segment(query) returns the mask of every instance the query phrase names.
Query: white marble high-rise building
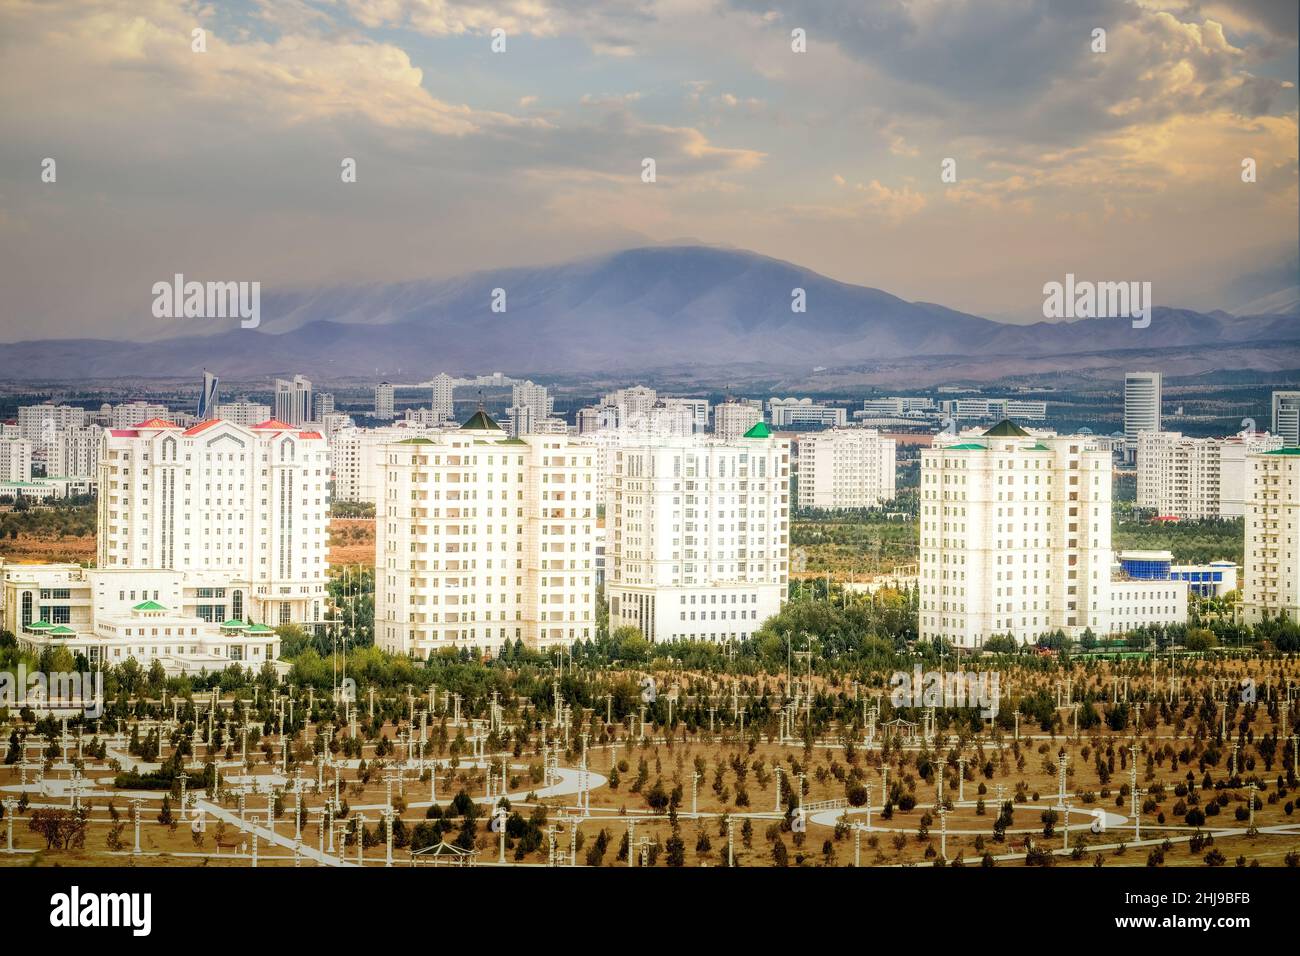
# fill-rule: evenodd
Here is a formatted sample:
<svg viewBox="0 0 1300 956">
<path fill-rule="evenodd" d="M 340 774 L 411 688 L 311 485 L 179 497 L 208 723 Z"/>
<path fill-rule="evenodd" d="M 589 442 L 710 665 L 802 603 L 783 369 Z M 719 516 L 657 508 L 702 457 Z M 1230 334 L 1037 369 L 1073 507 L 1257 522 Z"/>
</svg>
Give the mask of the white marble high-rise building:
<svg viewBox="0 0 1300 956">
<path fill-rule="evenodd" d="M 611 630 L 624 625 L 636 626 L 650 640 L 743 640 L 753 635 L 765 620 L 778 612 L 785 598 L 789 573 L 790 450 L 788 442 L 778 439 L 760 422 L 745 436 L 730 442 L 703 436 L 669 436 L 636 445 L 608 448 L 612 466 L 606 515 L 606 582 Z"/>
<path fill-rule="evenodd" d="M 292 380 L 276 379 L 275 384 L 275 419 L 293 426 L 301 426 L 311 421 L 313 412 L 312 391 L 312 383 L 302 375 L 295 375 Z"/>
<path fill-rule="evenodd" d="M 435 425 L 454 420 L 454 390 L 457 384 L 457 379 L 444 372 L 435 376 L 432 381 L 432 391 L 431 396 L 433 418 Z"/>
<path fill-rule="evenodd" d="M 1163 381 L 1162 372 L 1126 372 L 1124 386 L 1124 413 L 1125 454 L 1127 462 L 1135 461 L 1140 432 L 1159 432 L 1162 427 L 1162 403 Z"/>
<path fill-rule="evenodd" d="M 19 482 L 30 482 L 32 478 L 32 443 L 25 438 L 10 436 L 0 438 L 0 481 Z"/>
<path fill-rule="evenodd" d="M 657 390 L 644 386 L 630 386 L 607 394 L 601 401 L 601 405 L 613 407 L 617 410 L 617 419 L 615 424 L 620 427 L 629 425 L 647 416 L 658 400 Z"/>
<path fill-rule="evenodd" d="M 1265 451 L 1282 447 L 1281 437 L 1265 433 L 1246 433 L 1226 438 L 1195 438 L 1176 432 L 1143 432 L 1138 435 L 1136 503 L 1139 507 L 1156 509 L 1158 515 L 1186 519 L 1240 517 L 1244 512 L 1247 454 L 1254 451 Z"/>
<path fill-rule="evenodd" d="M 473 648 L 495 653 L 507 642 L 521 640 L 530 647 L 560 646 L 595 637 L 595 536 L 597 493 L 594 451 L 557 434 L 510 437 L 481 409 L 459 429 L 413 437 L 379 446 L 378 479 L 375 639 L 378 646 L 391 652 L 423 657 L 443 649 Z"/>
<path fill-rule="evenodd" d="M 1280 390 L 1272 392 L 1271 401 L 1272 432 L 1281 437 L 1285 446 L 1290 447 L 1300 446 L 1300 390 Z"/>
<path fill-rule="evenodd" d="M 65 428 L 56 433 L 53 450 L 46 462 L 46 475 L 70 478 L 97 478 L 99 457 L 102 445 L 103 428 L 93 425 Z"/>
<path fill-rule="evenodd" d="M 429 436 L 437 433 L 440 428 L 410 420 L 404 420 L 378 428 L 344 427 L 333 433 L 329 441 L 331 472 L 334 481 L 333 498 L 340 501 L 376 504 L 378 499 L 380 449 L 383 445 L 407 438 Z"/>
<path fill-rule="evenodd" d="M 184 429 L 164 419 L 151 419 L 128 429 L 106 431 L 99 461 L 98 567 L 174 570 L 209 578 L 212 591 L 239 591 L 243 612 L 255 622 L 269 625 L 322 621 L 326 596 L 329 459 L 325 440 L 319 432 L 301 430 L 273 420 L 250 428 L 215 419 Z"/>
<path fill-rule="evenodd" d="M 662 404 L 668 409 L 685 409 L 689 415 L 692 432 L 699 433 L 707 431 L 710 413 L 710 406 L 707 399 L 675 397 L 662 398 Z"/>
<path fill-rule="evenodd" d="M 935 445 L 922 451 L 920 498 L 920 638 L 941 638 L 963 647 L 979 647 L 991 636 L 1011 634 L 1019 643 L 1059 630 L 1074 638 L 1088 628 L 1100 636 L 1108 632 L 1110 617 L 1112 475 L 1110 454 L 1083 436 L 1033 435 L 1006 420 L 983 433 L 937 436 Z"/>
<path fill-rule="evenodd" d="M 1244 534 L 1243 615 L 1247 622 L 1254 623 L 1266 615 L 1275 616 L 1284 611 L 1293 621 L 1300 620 L 1300 447 L 1289 447 L 1250 454 L 1247 461 L 1247 485 Z"/>
<path fill-rule="evenodd" d="M 730 400 L 716 405 L 713 413 L 714 419 L 713 434 L 718 439 L 725 442 L 733 441 L 741 437 L 756 424 L 765 420 L 761 402 L 746 400 Z"/>
<path fill-rule="evenodd" d="M 512 384 L 512 403 L 509 409 L 509 432 L 516 437 L 536 432 L 553 433 L 557 430 L 550 423 L 553 410 L 553 400 L 546 388 L 531 381 L 523 381 Z"/>
<path fill-rule="evenodd" d="M 270 405 L 245 401 L 219 403 L 216 408 L 216 417 L 239 425 L 250 426 L 266 421 L 272 417 L 272 409 Z"/>
<path fill-rule="evenodd" d="M 896 479 L 896 451 L 894 439 L 884 437 L 876 429 L 854 428 L 836 428 L 802 435 L 798 438 L 797 500 L 799 508 L 836 510 L 872 508 L 895 497 Z"/>
<path fill-rule="evenodd" d="M 31 460 L 44 464 L 53 456 L 58 433 L 64 429 L 84 427 L 90 418 L 85 408 L 47 403 L 33 406 L 19 406 L 17 422 L 21 437 L 30 443 Z"/>
<path fill-rule="evenodd" d="M 138 423 L 152 419 L 170 419 L 171 414 L 166 405 L 141 401 L 135 401 L 111 406 L 109 418 L 105 426 L 120 429 L 129 428 Z"/>
<path fill-rule="evenodd" d="M 594 432 L 602 428 L 601 415 L 600 409 L 593 406 L 588 406 L 578 410 L 576 414 L 576 429 L 579 434 L 586 434 Z"/>
<path fill-rule="evenodd" d="M 375 387 L 375 418 L 381 420 L 392 420 L 394 416 L 394 402 L 395 394 L 393 385 L 384 381 Z"/>
<path fill-rule="evenodd" d="M 87 411 L 80 407 L 47 403 L 33 406 L 20 406 L 18 410 L 18 425 L 24 438 L 34 443 L 41 441 L 43 435 L 49 435 L 59 429 L 84 425 L 88 417 Z"/>
<path fill-rule="evenodd" d="M 315 392 L 312 402 L 313 409 L 310 421 L 303 424 L 319 425 L 335 413 L 335 398 L 333 392 Z"/>
</svg>

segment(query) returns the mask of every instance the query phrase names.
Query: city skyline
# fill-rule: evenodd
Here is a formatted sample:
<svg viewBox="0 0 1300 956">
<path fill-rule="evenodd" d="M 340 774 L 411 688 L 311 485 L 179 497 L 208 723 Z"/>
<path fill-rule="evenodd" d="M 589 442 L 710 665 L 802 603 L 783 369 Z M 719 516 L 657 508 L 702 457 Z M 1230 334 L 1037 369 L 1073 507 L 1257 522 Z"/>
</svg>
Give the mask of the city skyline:
<svg viewBox="0 0 1300 956">
<path fill-rule="evenodd" d="M 1033 907 L 998 924 L 1043 938 L 1066 917 L 1099 946 L 1105 930 L 1287 928 L 1300 847 L 1300 8 L 1290 0 L 0 0 L 0 645 L 0 871 L 18 923 L 181 941 L 203 920 L 310 943 L 430 914 L 430 894 L 516 869 L 532 900 L 569 902 L 583 872 L 602 901 L 622 876 L 681 887 L 685 867 L 724 894 L 682 925 L 660 904 L 648 935 L 623 910 L 602 940 L 638 933 L 660 944 L 703 921 L 770 948 L 780 923 L 808 937 L 805 898 L 754 915 L 724 904 L 743 867 L 811 886 L 829 913 L 883 899 L 894 923 L 935 909 L 919 870 L 979 867 L 992 894 L 948 894 L 949 922 L 985 928 L 999 901 L 1065 893 L 1085 906 Z M 331 869 L 386 874 L 376 916 L 344 910 Z"/>
</svg>

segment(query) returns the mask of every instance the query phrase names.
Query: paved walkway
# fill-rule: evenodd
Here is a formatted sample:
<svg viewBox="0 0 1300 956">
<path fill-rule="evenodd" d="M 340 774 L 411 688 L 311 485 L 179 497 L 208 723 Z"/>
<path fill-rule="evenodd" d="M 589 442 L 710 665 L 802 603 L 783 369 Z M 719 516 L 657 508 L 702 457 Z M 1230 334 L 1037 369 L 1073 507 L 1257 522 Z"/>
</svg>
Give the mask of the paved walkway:
<svg viewBox="0 0 1300 956">
<path fill-rule="evenodd" d="M 292 851 L 295 845 L 293 838 L 255 823 L 252 812 L 246 811 L 245 820 L 241 822 L 237 813 L 226 809 L 205 799 L 200 798 L 196 802 L 196 810 L 208 813 L 234 826 L 243 833 L 255 834 L 263 841 Z M 310 861 L 320 865 L 338 867 L 354 867 L 356 863 L 339 859 L 304 843 L 299 843 L 299 851 L 304 861 Z"/>
<path fill-rule="evenodd" d="M 808 822 L 822 826 L 835 827 L 843 817 L 866 814 L 866 807 L 846 807 L 829 809 L 809 815 Z M 1071 822 L 1068 828 L 1072 831 L 1089 829 L 1095 819 L 1090 809 L 1085 805 L 1073 805 L 1070 809 Z M 1049 800 L 1035 804 L 1025 803 L 1014 805 L 1014 810 L 1032 812 L 1053 809 L 1058 811 L 1058 831 L 1065 829 L 1064 811 L 1057 805 Z M 991 821 L 996 819 L 996 797 L 984 798 L 989 811 L 990 826 L 986 828 L 975 830 L 949 828 L 948 833 L 954 835 L 991 835 Z M 898 817 L 884 825 L 873 824 L 863 828 L 868 832 L 888 833 L 910 831 L 915 827 L 899 825 Z M 1115 829 L 1125 824 L 1129 819 L 1121 815 L 1105 811 L 1106 829 Z M 1041 826 L 1009 829 L 1007 833 L 1028 833 L 1041 832 Z M 975 808 L 976 801 L 954 801 L 954 807 Z M 872 813 L 879 819 L 880 808 L 872 807 Z M 910 822 L 915 818 L 911 815 L 904 817 L 904 822 Z M 928 809 L 918 804 L 917 810 Z"/>
</svg>

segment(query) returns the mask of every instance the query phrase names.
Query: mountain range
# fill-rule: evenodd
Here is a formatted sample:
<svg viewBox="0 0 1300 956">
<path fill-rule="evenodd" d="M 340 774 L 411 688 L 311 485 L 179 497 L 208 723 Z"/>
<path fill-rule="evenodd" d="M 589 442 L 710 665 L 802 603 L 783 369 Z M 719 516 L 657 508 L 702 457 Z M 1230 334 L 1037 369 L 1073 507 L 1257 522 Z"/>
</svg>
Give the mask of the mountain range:
<svg viewBox="0 0 1300 956">
<path fill-rule="evenodd" d="M 1300 305 L 1293 290 L 1258 301 L 1270 314 L 1207 313 L 1156 306 L 1149 328 L 1135 329 L 1129 319 L 1093 319 L 1012 326 L 927 302 L 909 302 L 878 289 L 838 282 L 796 265 L 741 250 L 689 245 L 637 248 L 554 266 L 486 271 L 449 279 L 344 286 L 263 294 L 261 328 L 242 330 L 235 320 L 188 320 L 230 322 L 230 330 L 147 341 L 88 339 L 36 340 L 0 345 L 0 377 L 22 381 L 193 376 L 205 367 L 232 381 L 299 372 L 324 381 L 388 376 L 416 382 L 444 370 L 456 373 L 492 371 L 538 375 L 588 375 L 737 367 L 788 370 L 863 368 L 887 362 L 919 366 L 971 362 L 991 368 L 1017 360 L 1036 368 L 1067 366 L 1083 354 L 1182 352 L 1267 356 L 1269 367 L 1300 368 Z M 806 290 L 806 312 L 791 311 L 794 288 Z M 505 290 L 505 312 L 491 310 L 495 289 Z"/>
</svg>

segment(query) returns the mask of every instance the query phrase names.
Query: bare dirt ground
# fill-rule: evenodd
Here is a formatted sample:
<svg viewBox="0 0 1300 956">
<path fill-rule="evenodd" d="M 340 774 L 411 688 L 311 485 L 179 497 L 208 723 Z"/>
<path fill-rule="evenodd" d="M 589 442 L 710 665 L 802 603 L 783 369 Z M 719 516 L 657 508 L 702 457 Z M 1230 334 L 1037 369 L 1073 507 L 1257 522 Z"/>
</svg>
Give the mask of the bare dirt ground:
<svg viewBox="0 0 1300 956">
<path fill-rule="evenodd" d="M 554 825 L 557 857 L 583 865 L 603 829 L 608 848 L 589 860 L 596 865 L 627 865 L 625 841 L 630 831 L 634 865 L 666 866 L 673 831 L 683 843 L 682 866 L 727 865 L 727 822 L 731 822 L 731 860 L 738 866 L 864 866 L 962 864 L 1026 865 L 1031 847 L 1052 851 L 1034 862 L 1061 866 L 1231 865 L 1294 866 L 1300 859 L 1300 824 L 1292 755 L 1281 735 L 1283 687 L 1300 676 L 1295 661 L 1250 664 L 1261 683 L 1261 703 L 1224 707 L 1216 691 L 1245 672 L 1238 663 L 1199 673 L 1185 671 L 1170 703 L 1167 681 L 1131 675 L 1129 693 L 1151 695 L 1139 724 L 1112 731 L 1105 724 L 1074 734 L 1072 706 L 1063 705 L 1051 732 L 1023 717 L 1018 731 L 971 736 L 940 728 L 941 747 L 891 736 L 889 747 L 864 746 L 861 726 L 844 728 L 855 746 L 846 749 L 838 732 L 781 743 L 778 723 L 740 734 L 728 706 L 718 706 L 714 731 L 647 726 L 643 740 L 635 718 L 609 727 L 592 711 L 577 718 L 591 736 L 587 767 L 599 778 L 584 813 L 574 789 L 545 797 L 537 724 L 518 753 L 492 754 L 494 784 L 504 757 L 512 806 L 525 817 L 544 806 L 543 831 Z M 481 807 L 474 847 L 479 864 L 497 861 L 498 836 L 487 831 L 488 771 L 470 753 L 473 728 L 435 712 L 425 757 L 438 760 L 437 795 L 441 808 L 461 789 Z M 247 836 L 228 823 L 226 847 L 218 853 L 215 818 L 197 843 L 184 822 L 172 827 L 159 823 L 160 792 L 142 805 L 142 866 L 252 865 Z M 36 854 L 0 854 L 0 865 L 132 865 L 131 854 L 114 850 L 108 797 L 91 798 L 91 820 L 80 850 L 48 850 L 26 823 L 32 808 L 16 811 L 15 844 Z M 352 767 L 341 771 L 343 798 L 374 835 L 388 798 L 386 775 L 400 768 L 396 755 L 377 756 L 378 737 L 362 749 L 370 770 L 367 782 Z M 426 820 L 431 786 L 416 758 L 391 780 L 394 804 L 408 832 Z M 326 793 L 315 793 L 316 767 L 302 737 L 293 743 L 300 752 L 308 812 L 301 843 L 312 849 L 321 842 L 320 809 L 332 789 L 332 770 L 322 771 Z M 1092 673 L 1076 668 L 1065 700 L 1112 700 L 1112 674 L 1094 666 Z M 1129 807 L 1130 747 L 1136 747 L 1141 829 L 1139 841 Z M 1015 677 L 1017 694 L 1054 689 L 1057 674 L 1027 673 Z M 517 859 L 513 837 L 505 858 L 511 863 L 546 865 L 550 836 Z M 556 739 L 562 769 L 582 766 L 577 727 L 567 741 Z M 261 844 L 258 865 L 295 865 L 291 849 Z M 260 779 L 279 767 L 278 738 L 270 758 L 250 744 Z M 126 825 L 116 838 L 132 844 L 127 797 L 119 794 L 110 800 Z M 0 792 L 15 798 L 19 767 L 0 766 Z M 266 825 L 266 795 L 249 795 L 247 819 Z M 1001 840 L 995 834 L 999 794 L 1014 805 Z M 382 865 L 386 851 L 382 839 L 364 850 L 365 865 Z M 293 834 L 291 793 L 275 831 Z M 854 783 L 870 788 L 870 827 L 855 831 L 868 817 Z M 1058 799 L 1058 755 L 1065 752 L 1065 801 Z M 68 807 L 71 798 L 32 796 L 32 804 Z M 407 725 L 387 723 L 380 735 L 395 743 Z M 1091 829 L 1097 808 L 1110 813 L 1103 833 Z M 106 765 L 90 763 L 87 777 L 111 777 Z M 43 741 L 32 735 L 26 755 L 34 763 Z M 1253 828 L 1248 810 L 1252 781 L 1258 786 Z M 1296 707 L 1288 711 L 1285 739 L 1295 733 Z M 409 849 L 394 850 L 395 865 L 411 863 Z M 67 780 L 71 770 L 52 765 L 47 776 Z M 237 773 L 238 757 L 228 754 L 223 775 Z M 220 804 L 233 813 L 237 799 L 227 792 Z M 886 809 L 882 796 L 886 775 L 893 795 Z M 1063 802 L 1071 813 L 1068 855 Z M 463 823 L 458 817 L 444 839 L 453 840 Z M 349 863 L 358 859 L 354 844 L 344 854 Z"/>
<path fill-rule="evenodd" d="M 0 538 L 0 556 L 12 561 L 25 563 L 94 562 L 96 554 L 96 537 L 92 535 L 54 537 L 19 534 L 17 538 Z M 329 529 L 329 559 L 332 564 L 373 566 L 375 539 L 374 519 L 354 519 L 332 518 Z"/>
<path fill-rule="evenodd" d="M 373 567 L 375 559 L 375 519 L 355 519 L 331 518 L 329 530 L 329 563 L 334 566 L 355 565 Z"/>
</svg>

